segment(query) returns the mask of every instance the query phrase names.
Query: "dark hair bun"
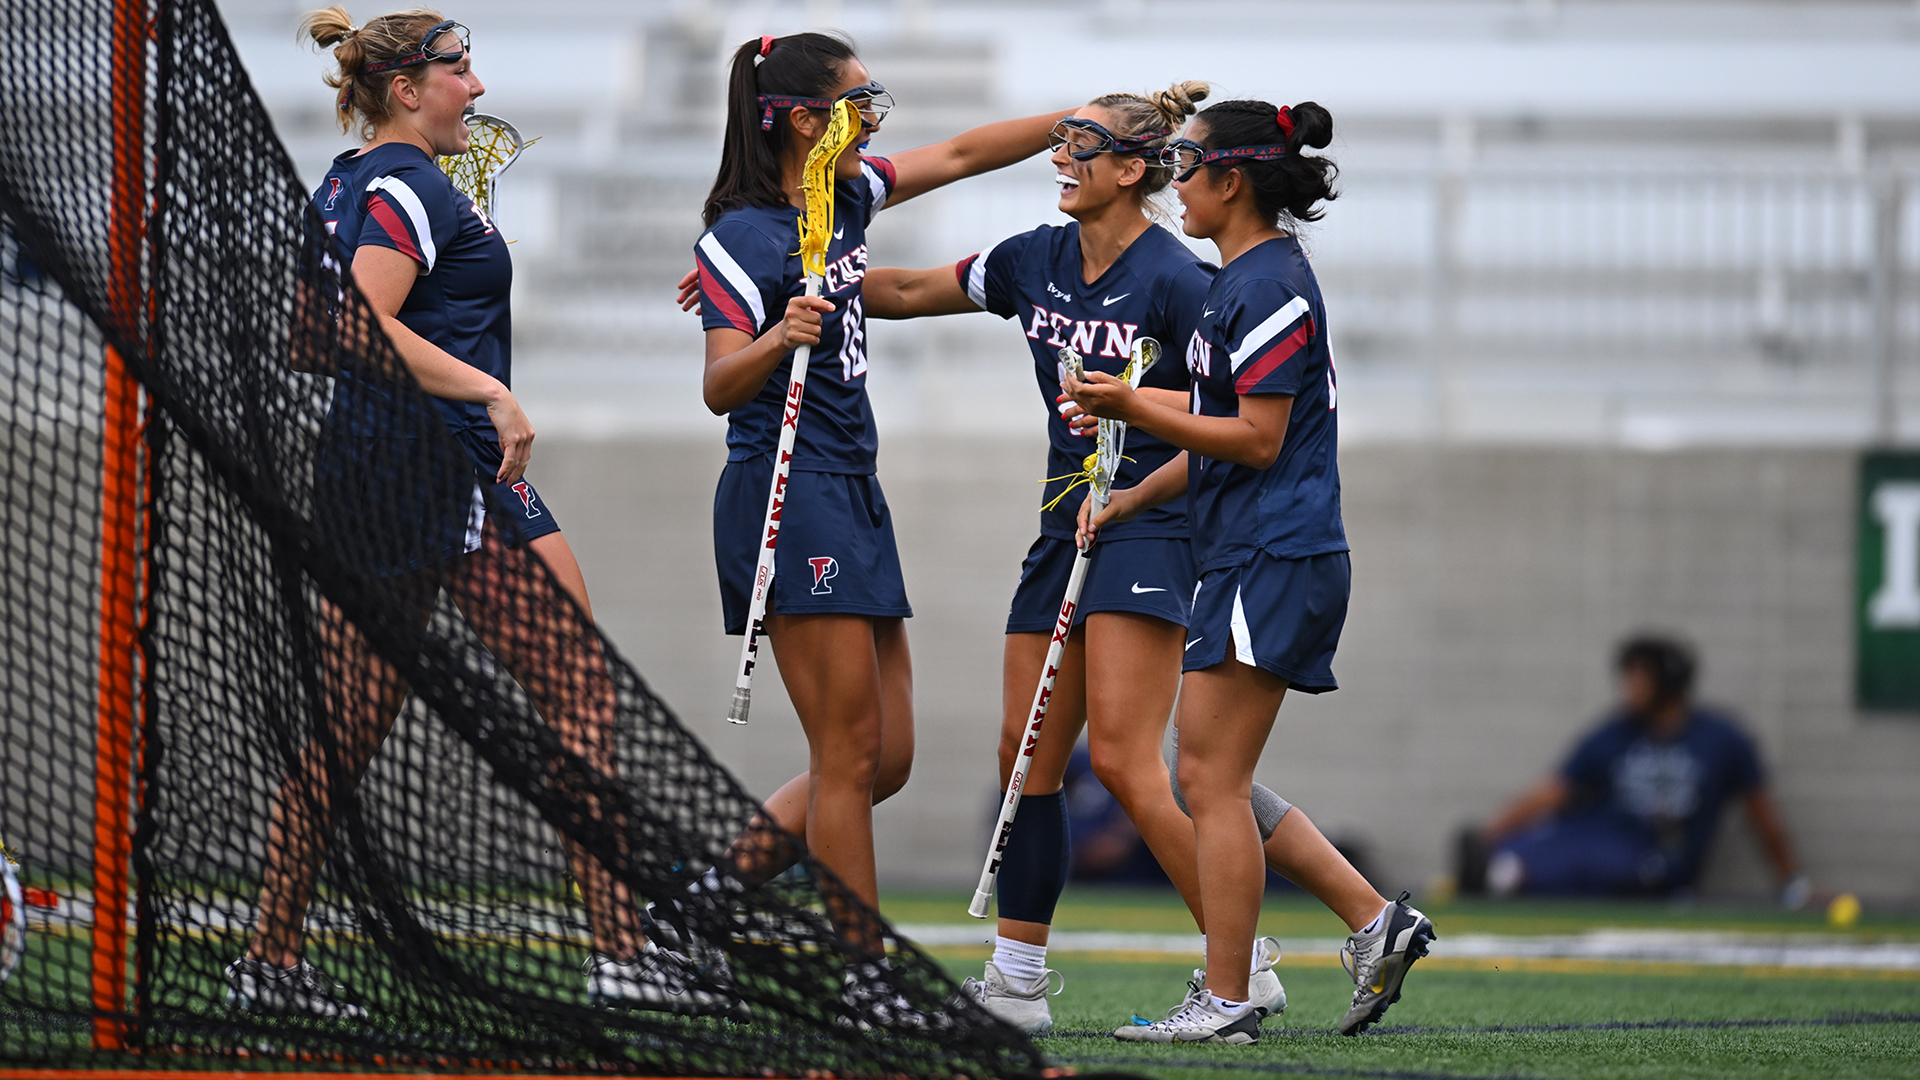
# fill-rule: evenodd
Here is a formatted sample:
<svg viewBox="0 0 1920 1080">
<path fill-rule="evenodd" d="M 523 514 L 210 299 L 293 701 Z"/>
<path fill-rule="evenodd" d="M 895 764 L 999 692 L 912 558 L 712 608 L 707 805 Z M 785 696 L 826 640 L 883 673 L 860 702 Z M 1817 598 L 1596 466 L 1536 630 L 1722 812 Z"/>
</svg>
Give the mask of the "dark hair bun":
<svg viewBox="0 0 1920 1080">
<path fill-rule="evenodd" d="M 1294 123 L 1294 131 L 1289 143 L 1290 148 L 1307 147 L 1318 149 L 1327 147 L 1332 141 L 1333 123 L 1331 115 L 1324 107 L 1315 102 L 1307 101 L 1290 107 L 1290 116 Z"/>
<path fill-rule="evenodd" d="M 1217 103 L 1197 114 L 1207 150 L 1274 145 L 1283 140 L 1288 152 L 1277 160 L 1227 159 L 1208 166 L 1216 172 L 1238 168 L 1251 184 L 1258 209 L 1270 223 L 1278 224 L 1283 216 L 1297 222 L 1317 221 L 1324 212 L 1321 204 L 1338 197 L 1332 185 L 1338 173 L 1334 162 L 1322 155 L 1301 153 L 1302 147 L 1323 148 L 1331 143 L 1332 119 L 1327 109 L 1309 100 L 1288 110 L 1294 130 L 1287 136 L 1280 123 L 1279 107 L 1263 101 L 1242 99 Z"/>
</svg>

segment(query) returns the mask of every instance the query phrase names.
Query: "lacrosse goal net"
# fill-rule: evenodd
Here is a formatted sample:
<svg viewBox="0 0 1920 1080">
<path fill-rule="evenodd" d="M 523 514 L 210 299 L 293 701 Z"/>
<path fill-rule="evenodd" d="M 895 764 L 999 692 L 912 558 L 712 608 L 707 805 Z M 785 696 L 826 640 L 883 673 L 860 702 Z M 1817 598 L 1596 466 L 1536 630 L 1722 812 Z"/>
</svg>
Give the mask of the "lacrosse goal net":
<svg viewBox="0 0 1920 1080">
<path fill-rule="evenodd" d="M 12 0 L 0 53 L 0 493 L 0 828 L 28 914 L 23 953 L 0 989 L 0 1069 L 396 1068 L 758 1076 L 1018 1076 L 1042 1067 L 1032 1043 L 961 1000 L 938 966 L 888 932 L 886 964 L 855 963 L 823 911 L 855 902 L 787 836 L 762 835 L 762 846 L 794 845 L 795 869 L 723 906 L 693 911 L 691 929 L 726 954 L 751 1023 L 592 1007 L 581 970 L 590 932 L 562 837 L 642 900 L 680 894 L 752 823 L 756 804 L 686 731 L 525 549 L 483 551 L 477 589 L 517 618 L 484 642 L 443 593 L 411 608 L 367 554 L 409 544 L 409 506 L 471 498 L 473 470 L 356 295 L 208 0 Z M 345 987 L 367 1016 L 319 1019 L 229 1008 L 223 968 L 245 950 L 256 922 L 275 794 L 305 753 L 327 762 L 339 735 L 338 624 L 347 626 L 411 691 L 392 731 L 357 785 L 329 764 L 325 784 L 340 802 L 305 923 L 304 956 Z M 329 396 L 346 376 L 380 388 L 378 430 L 404 449 L 359 478 L 363 515 L 334 514 L 318 490 Z M 505 647 L 534 660 L 535 682 L 571 682 L 613 714 L 609 756 L 594 756 L 538 706 L 554 688 L 521 685 L 494 659 Z M 850 970 L 939 1023 L 874 1031 L 848 1021 L 843 1003 Z"/>
</svg>

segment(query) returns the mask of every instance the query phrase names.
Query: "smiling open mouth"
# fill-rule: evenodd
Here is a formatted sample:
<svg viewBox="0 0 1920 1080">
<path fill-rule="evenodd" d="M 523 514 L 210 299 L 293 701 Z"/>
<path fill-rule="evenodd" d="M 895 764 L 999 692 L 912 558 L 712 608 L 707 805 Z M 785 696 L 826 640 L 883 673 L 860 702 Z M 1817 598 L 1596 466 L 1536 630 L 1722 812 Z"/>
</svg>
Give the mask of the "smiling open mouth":
<svg viewBox="0 0 1920 1080">
<path fill-rule="evenodd" d="M 1078 179 L 1070 175 L 1062 173 L 1057 173 L 1055 179 L 1056 184 L 1062 188 L 1063 194 L 1076 190 L 1080 184 Z"/>
</svg>

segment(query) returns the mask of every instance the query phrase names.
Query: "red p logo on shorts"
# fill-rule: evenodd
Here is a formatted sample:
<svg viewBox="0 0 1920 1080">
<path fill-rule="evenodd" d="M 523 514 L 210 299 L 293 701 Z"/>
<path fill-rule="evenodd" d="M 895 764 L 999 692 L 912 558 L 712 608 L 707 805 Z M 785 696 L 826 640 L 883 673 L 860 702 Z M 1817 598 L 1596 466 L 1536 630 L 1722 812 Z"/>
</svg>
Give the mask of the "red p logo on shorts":
<svg viewBox="0 0 1920 1080">
<path fill-rule="evenodd" d="M 808 560 L 813 572 L 814 583 L 811 591 L 813 595 L 823 595 L 830 594 L 834 591 L 827 581 L 838 575 L 837 561 L 832 557 L 813 557 Z"/>
</svg>

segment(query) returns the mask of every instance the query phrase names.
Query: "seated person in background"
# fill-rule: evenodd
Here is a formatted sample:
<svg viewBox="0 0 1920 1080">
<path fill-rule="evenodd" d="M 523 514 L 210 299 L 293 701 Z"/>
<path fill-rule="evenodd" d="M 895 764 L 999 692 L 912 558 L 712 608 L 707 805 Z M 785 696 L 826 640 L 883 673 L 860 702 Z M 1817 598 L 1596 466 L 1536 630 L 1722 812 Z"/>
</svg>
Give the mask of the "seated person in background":
<svg viewBox="0 0 1920 1080">
<path fill-rule="evenodd" d="M 1753 741 L 1727 717 L 1690 703 L 1696 664 L 1689 649 L 1674 640 L 1641 635 L 1624 642 L 1616 656 L 1622 701 L 1614 715 L 1581 740 L 1560 770 L 1520 796 L 1486 824 L 1462 837 L 1462 891 L 1490 890 L 1497 895 L 1664 895 L 1690 888 L 1699 874 L 1725 802 L 1740 798 L 1771 862 L 1788 906 L 1798 907 L 1807 901 L 1808 883 L 1797 875 L 1793 854 L 1766 785 Z"/>
<path fill-rule="evenodd" d="M 1070 881 L 1110 884 L 1171 886 L 1171 883 L 1118 800 L 1100 783 L 1092 768 L 1090 750 L 1084 737 L 1074 748 L 1063 777 L 1069 831 Z"/>
</svg>

